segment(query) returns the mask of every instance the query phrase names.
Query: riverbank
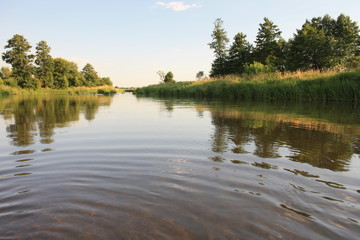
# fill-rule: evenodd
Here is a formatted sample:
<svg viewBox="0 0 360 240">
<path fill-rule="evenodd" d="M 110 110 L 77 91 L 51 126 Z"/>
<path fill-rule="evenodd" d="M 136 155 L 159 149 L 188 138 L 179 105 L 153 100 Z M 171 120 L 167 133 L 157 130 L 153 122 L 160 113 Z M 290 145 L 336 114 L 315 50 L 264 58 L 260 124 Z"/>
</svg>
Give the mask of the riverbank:
<svg viewBox="0 0 360 240">
<path fill-rule="evenodd" d="M 124 90 L 114 88 L 109 86 L 91 87 L 75 87 L 63 89 L 55 89 L 43 88 L 35 90 L 30 89 L 26 89 L 11 87 L 2 85 L 1 87 L 0 85 L 0 96 L 19 95 L 46 95 L 50 94 L 59 95 L 66 95 L 64 94 L 72 95 L 76 95 L 97 94 L 110 95 L 118 93 L 124 92 Z"/>
<path fill-rule="evenodd" d="M 254 75 L 236 76 L 227 76 L 222 78 L 212 79 L 206 79 L 198 81 L 153 85 L 137 89 L 134 94 L 148 96 L 171 97 L 213 98 L 240 99 L 282 99 L 305 100 L 342 101 L 360 101 L 360 70 L 356 71 L 340 73 L 332 72 L 322 73 L 314 71 L 298 73 L 288 73 L 284 74 L 278 73 L 268 73 Z"/>
</svg>

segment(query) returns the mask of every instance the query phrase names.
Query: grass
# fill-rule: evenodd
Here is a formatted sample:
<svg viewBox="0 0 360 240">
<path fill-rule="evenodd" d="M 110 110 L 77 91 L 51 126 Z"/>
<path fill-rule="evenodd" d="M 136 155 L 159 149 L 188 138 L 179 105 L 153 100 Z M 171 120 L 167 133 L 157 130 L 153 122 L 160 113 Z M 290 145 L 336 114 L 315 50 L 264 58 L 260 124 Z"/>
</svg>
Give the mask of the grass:
<svg viewBox="0 0 360 240">
<path fill-rule="evenodd" d="M 122 91 L 109 86 L 93 87 L 75 87 L 63 89 L 55 89 L 43 88 L 34 90 L 30 89 L 24 89 L 6 86 L 4 85 L 0 85 L 0 95 L 6 96 L 9 95 L 46 95 L 50 94 L 57 95 L 84 95 L 93 94 L 112 95 Z"/>
<path fill-rule="evenodd" d="M 222 78 L 212 79 L 190 82 L 182 82 L 171 84 L 161 84 L 140 88 L 134 92 L 138 95 L 168 97 L 216 98 L 237 99 L 283 99 L 306 100 L 343 101 L 360 101 L 360 71 L 347 72 L 343 73 L 330 72 L 322 73 L 315 71 L 308 72 L 300 72 L 280 74 L 281 73 L 266 73 L 254 75 L 232 76 L 227 76 Z"/>
</svg>

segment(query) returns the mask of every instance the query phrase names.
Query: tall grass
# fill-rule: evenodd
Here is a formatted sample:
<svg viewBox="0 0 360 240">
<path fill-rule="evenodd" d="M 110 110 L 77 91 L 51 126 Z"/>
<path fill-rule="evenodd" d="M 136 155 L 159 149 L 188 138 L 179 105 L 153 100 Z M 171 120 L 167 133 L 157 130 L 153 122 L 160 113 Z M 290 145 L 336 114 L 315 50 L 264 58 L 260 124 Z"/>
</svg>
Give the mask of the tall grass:
<svg viewBox="0 0 360 240">
<path fill-rule="evenodd" d="M 64 89 L 55 89 L 43 88 L 34 90 L 30 89 L 23 89 L 15 87 L 11 87 L 3 85 L 0 85 L 0 95 L 35 95 L 84 95 L 95 94 L 112 95 L 122 91 L 118 91 L 114 88 L 109 86 L 93 87 L 76 87 Z"/>
<path fill-rule="evenodd" d="M 248 99 L 284 99 L 307 100 L 342 101 L 360 101 L 360 71 L 353 72 L 339 73 L 330 72 L 326 73 L 312 71 L 303 73 L 288 73 L 284 74 L 276 73 L 265 73 L 253 75 L 233 76 L 228 76 L 216 79 L 210 79 L 194 82 L 185 82 L 170 84 L 159 84 L 137 89 L 135 93 L 141 95 L 167 97 L 183 97 L 206 98 Z"/>
</svg>

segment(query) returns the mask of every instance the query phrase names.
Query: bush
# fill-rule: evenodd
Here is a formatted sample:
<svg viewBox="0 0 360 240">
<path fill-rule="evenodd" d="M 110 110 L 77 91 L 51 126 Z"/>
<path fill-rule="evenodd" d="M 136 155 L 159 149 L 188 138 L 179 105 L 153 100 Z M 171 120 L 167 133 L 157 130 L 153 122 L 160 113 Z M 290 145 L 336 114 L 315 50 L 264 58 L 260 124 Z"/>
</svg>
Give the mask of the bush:
<svg viewBox="0 0 360 240">
<path fill-rule="evenodd" d="M 272 73 L 277 71 L 276 67 L 271 65 L 265 65 L 256 61 L 251 64 L 247 65 L 245 65 L 244 69 L 244 73 L 249 75 L 253 75 L 261 73 Z"/>
<path fill-rule="evenodd" d="M 5 78 L 4 81 L 5 85 L 12 87 L 18 87 L 18 83 L 16 79 L 12 77 L 8 77 L 10 78 Z"/>
<path fill-rule="evenodd" d="M 109 95 L 113 95 L 117 93 L 116 90 L 109 88 L 101 88 L 103 89 L 98 89 L 98 94 Z"/>
<path fill-rule="evenodd" d="M 174 76 L 172 72 L 168 72 L 165 76 L 164 78 L 164 82 L 167 83 L 173 83 L 176 81 L 172 78 L 174 78 Z"/>
<path fill-rule="evenodd" d="M 346 63 L 345 66 L 346 69 L 360 69 L 360 56 L 357 56 L 353 58 Z"/>
</svg>

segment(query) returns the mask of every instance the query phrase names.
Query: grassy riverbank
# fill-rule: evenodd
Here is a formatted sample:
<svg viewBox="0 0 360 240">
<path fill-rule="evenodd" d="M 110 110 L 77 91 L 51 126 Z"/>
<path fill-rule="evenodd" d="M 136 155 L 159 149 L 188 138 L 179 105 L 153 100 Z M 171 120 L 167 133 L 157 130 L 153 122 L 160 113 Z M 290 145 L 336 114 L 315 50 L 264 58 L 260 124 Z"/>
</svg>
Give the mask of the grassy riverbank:
<svg viewBox="0 0 360 240">
<path fill-rule="evenodd" d="M 356 71 L 341 73 L 330 72 L 322 73 L 314 71 L 308 72 L 282 74 L 278 73 L 270 73 L 253 75 L 235 76 L 227 76 L 223 78 L 213 79 L 207 79 L 199 81 L 187 82 L 182 82 L 170 84 L 163 84 L 153 85 L 137 89 L 135 93 L 139 95 L 167 97 L 182 97 L 205 98 L 249 99 L 283 99 L 306 100 L 343 101 L 360 101 L 360 71 Z"/>
<path fill-rule="evenodd" d="M 78 95 L 97 94 L 110 95 L 115 94 L 118 92 L 123 92 L 123 90 L 122 90 L 107 86 L 95 87 L 89 88 L 91 87 L 76 87 L 64 89 L 53 89 L 43 88 L 35 90 L 30 89 L 26 89 L 11 87 L 2 85 L 1 87 L 0 85 L 0 95 L 6 96 L 7 95 L 46 95 L 50 94 L 57 95 L 66 95 L 64 94 L 73 95 Z"/>
</svg>

